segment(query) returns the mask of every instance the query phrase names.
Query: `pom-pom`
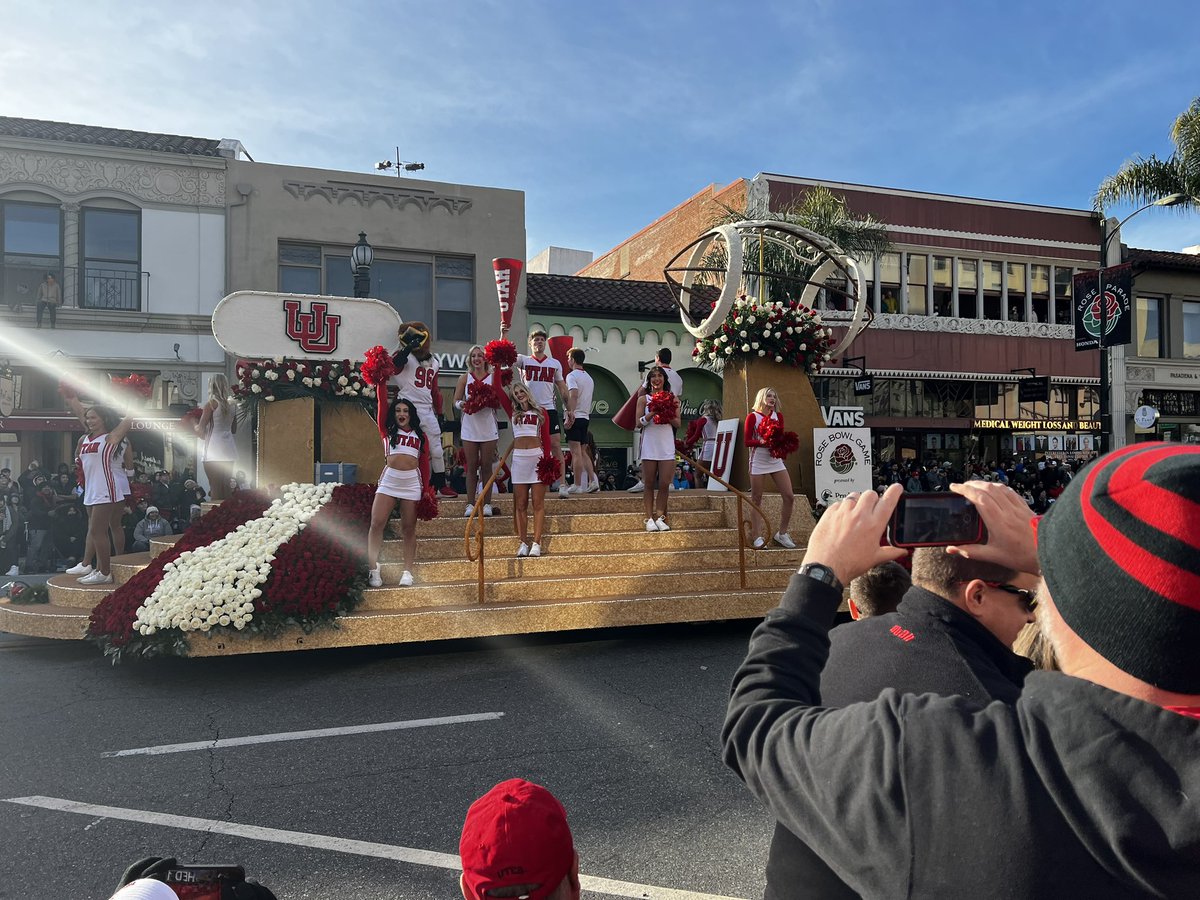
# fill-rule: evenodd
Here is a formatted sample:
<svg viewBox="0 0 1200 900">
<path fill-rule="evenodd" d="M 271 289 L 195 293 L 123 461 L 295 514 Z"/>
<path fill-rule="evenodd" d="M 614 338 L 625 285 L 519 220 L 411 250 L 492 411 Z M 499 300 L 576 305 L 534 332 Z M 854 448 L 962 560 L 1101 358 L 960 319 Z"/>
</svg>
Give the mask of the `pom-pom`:
<svg viewBox="0 0 1200 900">
<path fill-rule="evenodd" d="M 782 430 L 782 426 L 777 420 L 771 419 L 764 419 L 758 426 L 758 437 L 768 447 L 774 443 L 777 439 L 779 434 Z"/>
<path fill-rule="evenodd" d="M 465 449 L 459 448 L 455 455 L 455 459 L 456 465 L 465 468 L 467 464 L 466 458 Z"/>
<path fill-rule="evenodd" d="M 799 439 L 797 433 L 790 431 L 786 431 L 777 426 L 775 433 L 769 444 L 769 452 L 773 458 L 784 459 L 799 449 Z"/>
<path fill-rule="evenodd" d="M 497 394 L 490 384 L 477 382 L 472 387 L 469 395 L 462 407 L 462 413 L 469 415 L 477 413 L 485 409 L 499 409 L 501 404 Z"/>
<path fill-rule="evenodd" d="M 681 440 L 677 439 L 675 441 L 675 449 L 677 455 L 685 458 L 690 457 L 691 448 Z"/>
<path fill-rule="evenodd" d="M 536 467 L 536 473 L 539 480 L 544 484 L 551 485 L 561 477 L 561 465 L 555 457 L 543 455 L 539 460 Z"/>
<path fill-rule="evenodd" d="M 500 373 L 502 387 L 508 387 L 513 382 L 513 370 L 510 368 L 503 368 Z"/>
<path fill-rule="evenodd" d="M 126 391 L 131 394 L 142 399 L 149 399 L 153 390 L 150 381 L 142 375 L 133 372 L 125 378 L 114 377 L 110 380 L 114 388 Z"/>
<path fill-rule="evenodd" d="M 419 520 L 425 521 L 429 521 L 437 518 L 439 511 L 437 497 L 435 492 L 432 486 L 426 486 L 423 491 L 421 498 L 417 505 L 417 516 Z"/>
<path fill-rule="evenodd" d="M 366 383 L 375 386 L 386 384 L 387 380 L 395 374 L 396 370 L 391 354 L 383 347 L 378 345 L 369 349 L 365 355 L 365 360 L 361 368 L 362 377 Z"/>
<path fill-rule="evenodd" d="M 204 410 L 200 407 L 193 407 L 184 414 L 180 421 L 181 428 L 186 432 L 196 433 L 200 421 Z"/>
<path fill-rule="evenodd" d="M 517 357 L 517 349 L 513 343 L 505 339 L 489 341 L 484 349 L 486 358 L 489 364 L 499 368 L 510 368 L 515 364 Z"/>
<path fill-rule="evenodd" d="M 657 391 L 649 397 L 646 406 L 646 410 L 652 417 L 653 424 L 671 424 L 679 413 L 679 406 L 678 399 L 669 391 Z"/>
</svg>

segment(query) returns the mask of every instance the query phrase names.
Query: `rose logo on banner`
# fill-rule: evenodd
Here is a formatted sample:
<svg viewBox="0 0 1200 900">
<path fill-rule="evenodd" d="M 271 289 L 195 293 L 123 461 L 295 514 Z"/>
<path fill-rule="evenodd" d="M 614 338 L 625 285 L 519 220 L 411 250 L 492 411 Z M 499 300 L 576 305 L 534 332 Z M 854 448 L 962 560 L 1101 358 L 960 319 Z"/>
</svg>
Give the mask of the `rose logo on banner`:
<svg viewBox="0 0 1200 900">
<path fill-rule="evenodd" d="M 283 308 L 286 316 L 285 329 L 287 337 L 298 343 L 303 350 L 309 353 L 332 354 L 338 347 L 338 332 L 341 319 L 339 315 L 328 314 L 328 303 L 313 301 L 310 306 L 310 312 L 301 313 L 301 301 L 292 299 L 283 301 Z"/>
</svg>

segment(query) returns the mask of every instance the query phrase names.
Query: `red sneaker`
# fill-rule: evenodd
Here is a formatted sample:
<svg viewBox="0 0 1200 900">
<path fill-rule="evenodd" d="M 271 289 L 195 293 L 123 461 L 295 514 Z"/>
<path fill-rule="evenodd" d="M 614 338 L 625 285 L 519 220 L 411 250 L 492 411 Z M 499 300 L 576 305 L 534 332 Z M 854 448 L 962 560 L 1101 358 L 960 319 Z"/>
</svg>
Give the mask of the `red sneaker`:
<svg viewBox="0 0 1200 900">
<path fill-rule="evenodd" d="M 452 498 L 460 496 L 450 485 L 444 485 L 439 492 L 441 496 Z"/>
</svg>

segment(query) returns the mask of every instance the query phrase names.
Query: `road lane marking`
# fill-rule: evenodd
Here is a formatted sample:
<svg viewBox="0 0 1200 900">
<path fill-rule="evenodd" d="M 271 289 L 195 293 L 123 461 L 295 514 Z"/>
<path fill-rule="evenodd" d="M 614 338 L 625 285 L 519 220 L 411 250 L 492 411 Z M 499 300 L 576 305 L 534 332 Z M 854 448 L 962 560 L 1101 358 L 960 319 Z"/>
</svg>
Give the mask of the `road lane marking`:
<svg viewBox="0 0 1200 900">
<path fill-rule="evenodd" d="M 230 747 L 357 734 L 382 732 L 415 728 L 493 720 L 504 717 L 504 712 L 481 713 L 409 720 L 403 721 L 339 727 L 218 739 L 103 752 L 101 758 L 110 758 L 141 755 L 155 755 L 202 750 L 224 749 Z"/>
<path fill-rule="evenodd" d="M 457 871 L 462 871 L 458 855 L 399 846 L 186 816 L 181 816 L 150 811 L 97 805 L 43 796 L 7 798 L 3 802 L 61 812 L 212 833 L 320 850 L 352 854 Z M 581 875 L 581 884 L 586 890 L 606 895 L 637 900 L 741 900 L 731 897 Z"/>
</svg>

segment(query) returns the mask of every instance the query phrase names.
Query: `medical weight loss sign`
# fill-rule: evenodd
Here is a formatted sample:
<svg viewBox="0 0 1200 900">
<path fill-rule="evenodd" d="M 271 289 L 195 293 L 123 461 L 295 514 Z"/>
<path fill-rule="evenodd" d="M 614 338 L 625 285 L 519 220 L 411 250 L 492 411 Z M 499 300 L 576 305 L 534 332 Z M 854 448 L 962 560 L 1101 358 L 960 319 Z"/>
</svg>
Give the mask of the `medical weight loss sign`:
<svg viewBox="0 0 1200 900">
<path fill-rule="evenodd" d="M 814 428 L 815 493 L 818 500 L 828 504 L 843 498 L 853 491 L 863 492 L 872 490 L 872 473 L 871 430 L 867 428 Z"/>
</svg>

